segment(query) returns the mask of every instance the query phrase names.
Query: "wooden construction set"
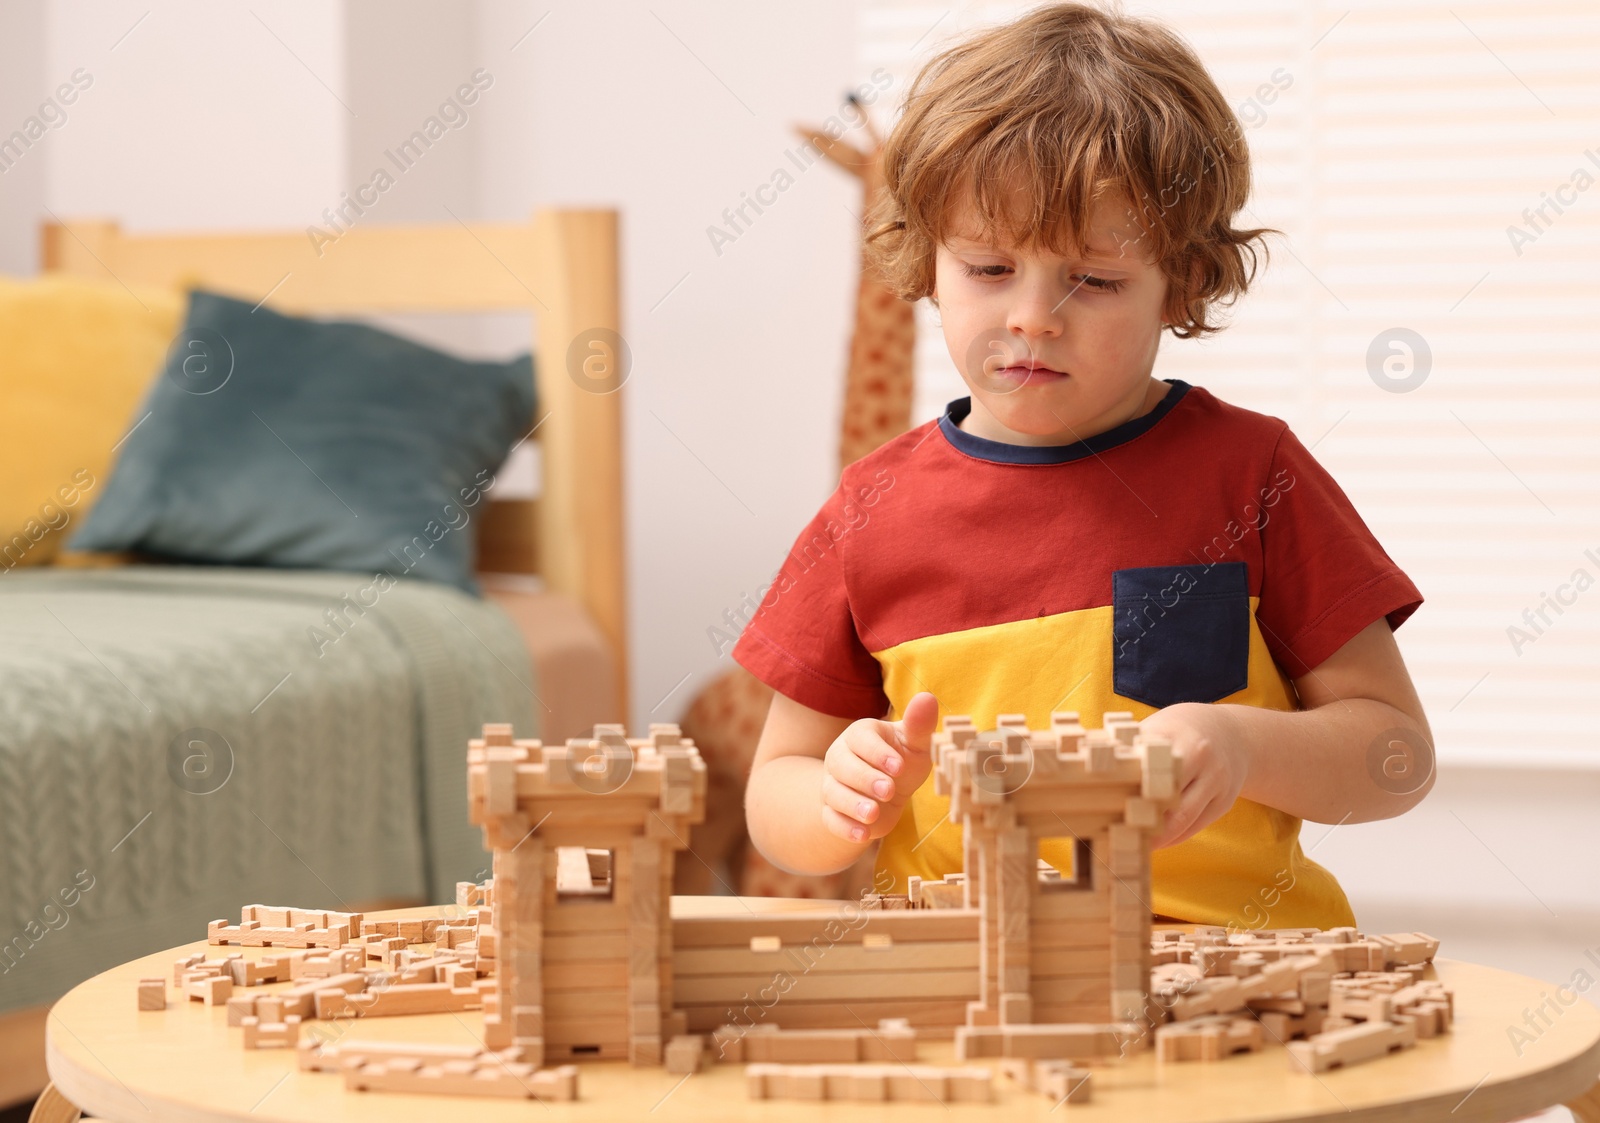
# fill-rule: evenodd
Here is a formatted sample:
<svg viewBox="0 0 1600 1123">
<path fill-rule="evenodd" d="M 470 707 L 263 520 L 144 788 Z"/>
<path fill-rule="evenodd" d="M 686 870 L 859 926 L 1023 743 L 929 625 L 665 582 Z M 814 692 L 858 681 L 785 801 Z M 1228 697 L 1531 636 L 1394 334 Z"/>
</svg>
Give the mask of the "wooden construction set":
<svg viewBox="0 0 1600 1123">
<path fill-rule="evenodd" d="M 1092 1066 L 1153 1047 L 1160 1062 L 1219 1061 L 1235 1053 L 1284 1044 L 1291 1070 L 1313 1073 L 1382 1056 L 1450 1029 L 1451 993 L 1423 975 L 1439 943 L 1421 934 L 1364 937 L 1354 929 L 1151 931 L 1149 839 L 1181 786 L 1180 763 L 1165 740 L 1144 737 L 1130 713 L 1111 712 L 1091 731 L 1072 713 L 1053 713 L 1048 731 L 1029 730 L 1020 715 L 1001 715 L 992 732 L 952 715 L 934 741 L 935 785 L 964 829 L 966 873 L 909 883 L 909 891 L 768 914 L 673 915 L 673 859 L 704 814 L 705 764 L 675 725 L 652 725 L 642 740 L 611 724 L 559 746 L 513 737 L 510 726 L 490 725 L 468 747 L 470 813 L 494 855 L 490 880 L 459 885 L 455 910 L 435 918 L 377 922 L 349 913 L 247 905 L 238 924 L 211 922 L 208 943 L 286 950 L 253 958 L 191 956 L 174 963 L 173 982 L 184 1000 L 224 1005 L 246 1048 L 294 1047 L 303 1069 L 341 1073 L 348 1088 L 574 1100 L 581 1061 L 623 1061 L 689 1075 L 710 1063 L 744 1063 L 750 1098 L 989 1102 L 995 1069 L 1056 1102 L 1085 1102 L 1093 1091 Z M 482 1046 L 404 1046 L 344 1039 L 358 1017 L 482 1010 Z M 1075 867 L 1065 876 L 1038 858 L 1041 839 L 1071 837 Z M 918 1064 L 917 1040 L 953 1040 L 956 1065 Z M 166 979 L 140 980 L 139 1010 L 165 1008 Z"/>
</svg>

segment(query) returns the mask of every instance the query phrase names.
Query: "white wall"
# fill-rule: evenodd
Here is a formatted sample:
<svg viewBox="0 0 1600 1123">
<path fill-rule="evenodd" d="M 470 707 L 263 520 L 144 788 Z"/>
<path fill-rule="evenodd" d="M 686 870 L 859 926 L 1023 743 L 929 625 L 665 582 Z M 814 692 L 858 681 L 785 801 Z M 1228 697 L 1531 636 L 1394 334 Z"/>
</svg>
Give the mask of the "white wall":
<svg viewBox="0 0 1600 1123">
<path fill-rule="evenodd" d="M 819 121 L 838 107 L 848 86 L 862 81 L 853 64 L 854 5 L 847 0 L 792 6 L 703 3 L 544 4 L 517 2 L 486 3 L 481 10 L 478 57 L 500 77 L 483 113 L 484 218 L 520 219 L 532 200 L 558 204 L 618 206 L 622 213 L 623 330 L 635 357 L 625 403 L 633 668 L 633 724 L 677 718 L 699 684 L 729 665 L 706 636 L 725 611 L 768 582 L 791 541 L 836 482 L 837 418 L 854 294 L 857 192 L 852 181 L 830 167 L 811 167 L 719 257 L 705 230 L 784 163 L 795 119 Z"/>
<path fill-rule="evenodd" d="M 350 119 L 335 92 L 344 88 L 343 24 L 339 7 L 312 0 L 267 0 L 249 5 L 219 5 L 197 0 L 164 0 L 161 4 L 111 0 L 95 5 L 49 6 L 44 75 L 52 84 L 81 67 L 95 79 L 80 97 L 70 123 L 50 138 L 47 204 L 61 218 L 111 216 L 130 228 L 212 228 L 236 226 L 302 226 L 345 188 L 343 156 Z M 7 213 L 7 226 L 29 218 Z"/>
<path fill-rule="evenodd" d="M 42 45 L 45 40 L 46 0 L 13 0 L 0 15 L 0 143 L 4 143 L 15 130 L 21 130 L 55 89 L 47 75 Z M 4 155 L 0 180 L 0 273 L 29 274 L 37 268 L 38 231 L 19 218 L 41 214 L 45 188 L 48 145 L 54 141 L 53 129 L 18 158 Z"/>
</svg>

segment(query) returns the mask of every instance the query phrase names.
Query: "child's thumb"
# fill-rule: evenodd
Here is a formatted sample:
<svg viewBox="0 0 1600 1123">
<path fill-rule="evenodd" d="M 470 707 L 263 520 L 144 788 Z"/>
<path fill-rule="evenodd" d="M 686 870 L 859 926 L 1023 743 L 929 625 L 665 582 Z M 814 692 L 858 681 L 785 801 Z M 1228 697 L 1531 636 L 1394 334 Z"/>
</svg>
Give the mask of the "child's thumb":
<svg viewBox="0 0 1600 1123">
<path fill-rule="evenodd" d="M 938 722 L 939 710 L 937 699 L 932 693 L 924 691 L 915 695 L 908 703 L 902 719 L 896 723 L 902 746 L 909 750 L 925 753 L 931 752 L 931 739 Z"/>
</svg>

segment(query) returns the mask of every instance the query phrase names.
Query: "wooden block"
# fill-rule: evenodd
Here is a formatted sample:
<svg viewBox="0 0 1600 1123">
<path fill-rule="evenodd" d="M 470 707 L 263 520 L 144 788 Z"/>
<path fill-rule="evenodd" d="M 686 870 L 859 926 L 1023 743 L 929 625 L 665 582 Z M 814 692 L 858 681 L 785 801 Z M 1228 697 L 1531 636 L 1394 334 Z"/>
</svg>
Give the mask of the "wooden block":
<svg viewBox="0 0 1600 1123">
<path fill-rule="evenodd" d="M 979 979 L 975 971 L 897 971 L 830 973 L 819 971 L 796 976 L 785 1001 L 850 1001 L 853 1008 L 863 1004 L 919 998 L 978 998 Z M 770 972 L 764 975 L 691 976 L 674 980 L 673 991 L 678 1005 L 739 1004 L 772 982 L 773 976 Z M 893 1016 L 892 1012 L 873 1016 Z"/>
<path fill-rule="evenodd" d="M 1375 936 L 1371 938 L 1385 949 L 1386 965 L 1423 963 L 1432 960 L 1440 944 L 1439 939 L 1420 933 L 1397 933 Z"/>
<path fill-rule="evenodd" d="M 711 1053 L 716 1060 L 729 1063 L 741 1063 L 745 1062 L 744 1039 L 750 1030 L 733 1024 L 726 1024 L 715 1028 L 711 1038 Z"/>
<path fill-rule="evenodd" d="M 1002 1024 L 1018 1024 L 1032 1022 L 1032 995 L 1026 992 L 1001 993 L 999 1004 L 999 1019 Z"/>
<path fill-rule="evenodd" d="M 455 1094 L 496 1097 L 570 1101 L 577 1099 L 577 1067 L 573 1065 L 537 1070 L 527 1062 L 509 1061 L 494 1053 L 484 1052 L 473 1058 L 445 1060 L 402 1057 L 351 1064 L 343 1068 L 346 1088 L 359 1091 L 367 1090 Z"/>
<path fill-rule="evenodd" d="M 879 1101 L 991 1102 L 993 1098 L 992 1072 L 987 1068 L 944 1067 L 925 1065 L 799 1064 L 756 1063 L 746 1066 L 747 1093 L 751 1099 L 792 1099 L 809 1101 L 862 1099 L 868 1102 Z"/>
<path fill-rule="evenodd" d="M 678 748 L 667 748 L 662 754 L 660 807 L 663 814 L 676 815 L 690 814 L 693 807 L 694 783 L 694 762 L 685 750 Z"/>
<path fill-rule="evenodd" d="M 1414 1045 L 1416 1040 L 1415 1026 L 1410 1023 L 1374 1023 L 1364 1022 L 1333 1030 L 1325 1030 L 1303 1041 L 1293 1041 L 1288 1044 L 1291 1071 L 1313 1074 L 1383 1056 L 1389 1052 Z"/>
<path fill-rule="evenodd" d="M 680 1035 L 672 1038 L 667 1045 L 665 1051 L 665 1067 L 669 1073 L 684 1075 L 700 1071 L 705 1059 L 705 1038 L 700 1035 Z"/>
<path fill-rule="evenodd" d="M 164 1010 L 167 1005 L 165 980 L 161 978 L 141 978 L 137 985 L 137 1008 L 142 1011 Z"/>
<path fill-rule="evenodd" d="M 296 948 L 319 947 L 338 948 L 351 939 L 349 925 L 343 922 L 327 927 L 318 927 L 306 923 L 282 927 L 267 927 L 255 921 L 242 922 L 239 926 L 230 926 L 225 921 L 217 920 L 208 925 L 208 942 L 214 945 L 225 944 L 259 947 L 271 946 Z"/>
<path fill-rule="evenodd" d="M 192 1001 L 203 1001 L 205 1005 L 212 1006 L 225 1003 L 232 993 L 233 987 L 232 977 L 225 975 L 210 975 L 193 972 L 185 976 L 183 990 Z"/>
<path fill-rule="evenodd" d="M 859 1071 L 852 1071 L 836 1078 L 842 1086 L 840 1090 L 842 1094 L 832 1097 L 857 1102 L 881 1102 L 889 1099 L 889 1087 L 885 1070 L 877 1066 L 858 1066 Z"/>
<path fill-rule="evenodd" d="M 322 1019 L 357 1016 L 366 1017 L 455 1012 L 482 1008 L 482 997 L 476 988 L 455 989 L 444 983 L 398 984 L 351 993 L 340 988 L 322 989 L 315 992 L 314 1001 L 316 1016 Z"/>
<path fill-rule="evenodd" d="M 283 1001 L 285 1015 L 294 1014 L 303 1018 L 316 1017 L 317 997 L 323 992 L 338 991 L 351 994 L 366 990 L 370 978 L 364 973 L 348 973 L 323 979 L 309 979 L 286 990 L 278 992 L 274 997 Z"/>
<path fill-rule="evenodd" d="M 994 1096 L 992 1074 L 990 1069 L 957 1067 L 944 1069 L 945 1092 L 951 1102 L 980 1103 L 993 1102 Z"/>
<path fill-rule="evenodd" d="M 816 914 L 796 913 L 741 917 L 676 917 L 671 920 L 673 949 L 748 947 L 751 936 L 768 935 L 779 937 L 785 947 L 810 944 L 814 939 L 830 949 L 858 945 L 866 932 L 888 933 L 897 944 L 914 941 L 977 941 L 979 909 L 909 910 L 898 912 L 871 912 L 865 924 L 837 906 L 819 905 Z"/>
<path fill-rule="evenodd" d="M 1125 825 L 1145 829 L 1155 829 L 1161 818 L 1161 811 L 1155 802 L 1142 798 L 1130 797 L 1125 801 L 1123 815 Z"/>
<path fill-rule="evenodd" d="M 1140 738 L 1143 744 L 1143 765 L 1141 783 L 1141 797 L 1148 800 L 1162 801 L 1170 799 L 1175 793 L 1175 783 L 1176 769 L 1170 740 L 1164 737 L 1145 736 Z"/>
<path fill-rule="evenodd" d="M 1056 1059 L 1088 1059 L 1117 1056 L 1122 1053 L 1122 1040 L 1138 1034 L 1139 1027 L 1129 1023 L 1059 1023 L 1055 1024 L 1000 1026 L 960 1026 L 955 1030 L 956 1054 L 961 1061 L 995 1057 L 1018 1057 Z"/>
<path fill-rule="evenodd" d="M 827 1071 L 820 1064 L 783 1065 L 784 1072 L 779 1076 L 780 1088 L 784 1098 L 804 1101 L 819 1102 L 827 1099 Z"/>
<path fill-rule="evenodd" d="M 768 1083 L 769 1069 L 776 1066 L 756 1065 L 749 1065 L 745 1068 L 747 1097 L 753 1100 L 763 1100 L 776 1097 L 770 1096 Z"/>
<path fill-rule="evenodd" d="M 1093 774 L 1110 772 L 1115 764 L 1115 744 L 1105 735 L 1103 730 L 1088 731 L 1083 747 L 1086 772 Z"/>
<path fill-rule="evenodd" d="M 205 961 L 205 955 L 203 951 L 175 960 L 173 966 L 173 986 L 182 988 L 185 976 Z"/>
<path fill-rule="evenodd" d="M 907 1018 L 886 1018 L 880 1020 L 877 1032 L 864 1034 L 859 1040 L 860 1052 L 858 1059 L 869 1062 L 898 1061 L 908 1063 L 915 1061 L 917 1034 Z"/>
<path fill-rule="evenodd" d="M 1000 1068 L 1024 1088 L 1048 1097 L 1055 1103 L 1081 1104 L 1092 1101 L 1092 1075 L 1089 1069 L 1075 1066 L 1065 1061 L 1044 1059 L 1013 1058 L 1000 1061 Z"/>
<path fill-rule="evenodd" d="M 850 1030 L 786 1030 L 750 1039 L 749 1050 L 755 1060 L 764 1062 L 810 1064 L 830 1062 L 851 1063 L 859 1059 L 858 1033 Z"/>
<path fill-rule="evenodd" d="M 1392 1009 L 1392 999 L 1391 995 L 1362 988 L 1348 988 L 1340 987 L 1332 990 L 1329 997 L 1328 1011 L 1330 1018 L 1347 1018 L 1353 1021 L 1385 1022 L 1390 1020 Z"/>
<path fill-rule="evenodd" d="M 515 813 L 517 800 L 516 777 L 517 753 L 515 749 L 495 747 L 489 749 L 483 768 L 484 813 L 489 816 L 503 816 Z"/>
<path fill-rule="evenodd" d="M 241 1023 L 244 1032 L 243 1047 L 247 1049 L 259 1049 L 265 1047 L 275 1047 L 296 1048 L 301 1020 L 298 1016 L 290 1015 L 281 1022 L 264 1022 L 254 1016 L 245 1017 Z"/>
<path fill-rule="evenodd" d="M 284 981 L 291 979 L 292 965 L 289 955 L 268 956 L 255 960 L 246 960 L 242 956 L 232 957 L 227 961 L 230 975 L 236 986 L 249 987 Z"/>
<path fill-rule="evenodd" d="M 242 1019 L 247 1016 L 254 1016 L 254 1009 L 257 995 L 235 995 L 226 1001 L 226 1024 L 231 1027 L 236 1027 L 242 1024 Z"/>
<path fill-rule="evenodd" d="M 657 1033 L 633 1033 L 629 1035 L 628 1048 L 628 1058 L 630 1063 L 636 1067 L 658 1066 L 664 1064 L 662 1037 Z M 659 1024 L 659 1017 L 654 1020 Z"/>
<path fill-rule="evenodd" d="M 1157 1058 L 1159 1062 L 1197 1061 L 1218 1061 L 1241 1051 L 1259 1052 L 1263 1045 L 1263 1025 L 1253 1017 L 1241 1016 L 1214 1015 L 1199 1019 L 1157 1027 L 1155 1031 Z"/>
</svg>

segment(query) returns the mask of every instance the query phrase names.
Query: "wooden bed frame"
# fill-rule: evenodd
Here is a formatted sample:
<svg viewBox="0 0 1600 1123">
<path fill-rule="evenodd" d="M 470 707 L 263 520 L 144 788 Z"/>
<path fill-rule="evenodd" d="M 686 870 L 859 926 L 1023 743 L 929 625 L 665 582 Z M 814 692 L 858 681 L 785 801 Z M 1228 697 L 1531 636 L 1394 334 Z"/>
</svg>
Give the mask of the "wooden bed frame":
<svg viewBox="0 0 1600 1123">
<path fill-rule="evenodd" d="M 160 234 L 123 232 L 115 222 L 80 220 L 43 225 L 42 262 L 46 271 L 118 280 L 126 285 L 183 288 L 198 285 L 290 313 L 346 316 L 367 313 L 518 311 L 532 313 L 538 412 L 533 429 L 542 460 L 541 493 L 535 500 L 495 500 L 479 529 L 479 571 L 538 574 L 548 589 L 571 597 L 587 610 L 606 639 L 615 661 L 617 722 L 629 719 L 620 391 L 596 392 L 569 376 L 568 347 L 579 334 L 594 328 L 620 331 L 616 211 L 540 208 L 528 224 L 469 224 L 355 227 L 319 255 L 303 232 Z"/>
<path fill-rule="evenodd" d="M 613 656 L 617 684 L 616 721 L 629 720 L 623 519 L 620 391 L 597 393 L 568 376 L 568 346 L 581 333 L 597 327 L 619 332 L 618 215 L 614 210 L 538 209 L 527 224 L 379 226 L 352 228 L 319 257 L 304 233 L 129 234 L 110 221 L 74 220 L 42 227 L 42 266 L 49 272 L 119 280 L 125 285 L 176 288 L 198 285 L 290 313 L 347 316 L 388 313 L 517 311 L 532 313 L 538 410 L 533 437 L 541 455 L 541 492 L 536 500 L 494 500 L 479 527 L 479 572 L 537 574 L 549 589 L 579 602 L 598 626 Z M 0 1107 L 31 1097 L 45 1087 L 44 1028 L 48 1005 L 0 1013 Z M 372 902 L 367 911 L 415 902 Z"/>
</svg>

